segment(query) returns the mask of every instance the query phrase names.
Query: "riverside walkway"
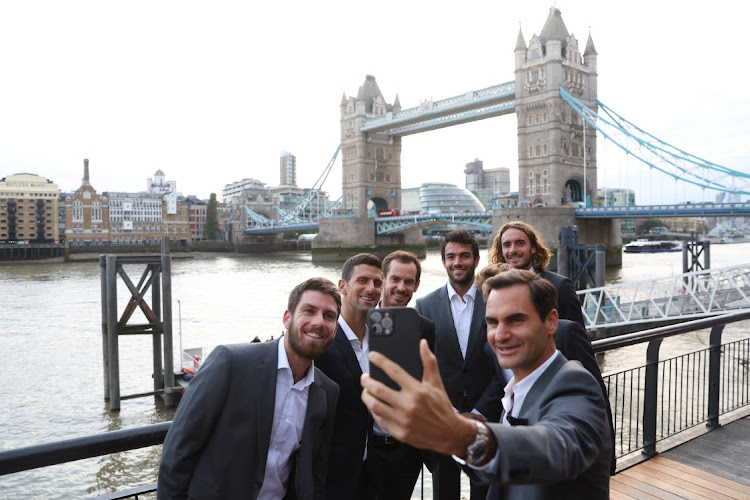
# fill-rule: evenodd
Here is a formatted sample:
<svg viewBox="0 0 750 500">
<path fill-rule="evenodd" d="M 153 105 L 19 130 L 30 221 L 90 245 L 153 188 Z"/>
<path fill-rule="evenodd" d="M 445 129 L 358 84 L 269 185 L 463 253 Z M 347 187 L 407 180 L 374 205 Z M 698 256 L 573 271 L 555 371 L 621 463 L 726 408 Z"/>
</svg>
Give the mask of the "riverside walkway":
<svg viewBox="0 0 750 500">
<path fill-rule="evenodd" d="M 620 471 L 610 480 L 610 498 L 615 499 L 746 499 L 750 498 L 750 416 L 746 416 L 721 427 L 629 468 Z"/>
</svg>

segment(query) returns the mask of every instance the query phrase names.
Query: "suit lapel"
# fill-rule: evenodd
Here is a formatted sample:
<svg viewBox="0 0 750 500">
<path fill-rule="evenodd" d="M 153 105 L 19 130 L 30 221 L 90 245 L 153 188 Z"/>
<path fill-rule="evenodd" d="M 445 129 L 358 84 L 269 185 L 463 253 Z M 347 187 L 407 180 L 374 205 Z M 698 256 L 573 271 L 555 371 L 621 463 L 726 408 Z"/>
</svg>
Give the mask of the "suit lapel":
<svg viewBox="0 0 750 500">
<path fill-rule="evenodd" d="M 438 300 L 436 306 L 437 317 L 436 326 L 436 337 L 435 346 L 436 350 L 444 348 L 449 352 L 449 356 L 459 359 L 463 359 L 454 322 L 450 301 L 447 289 L 448 284 L 439 289 Z M 443 338 L 437 339 L 439 332 L 444 333 Z"/>
<path fill-rule="evenodd" d="M 464 360 L 464 366 L 465 366 L 473 350 L 479 341 L 483 330 L 482 327 L 485 320 L 485 306 L 482 295 L 478 289 L 475 295 L 474 305 L 467 347 L 466 356 Z M 486 337 L 486 329 L 484 333 Z"/>
<path fill-rule="evenodd" d="M 275 398 L 278 361 L 278 344 L 280 340 L 264 343 L 262 351 L 257 358 L 256 365 L 257 383 L 255 384 L 258 389 L 256 404 L 256 425 L 258 449 L 258 457 L 262 457 L 264 464 L 266 459 L 270 443 L 275 405 Z"/>
<path fill-rule="evenodd" d="M 311 493 L 309 489 L 313 482 L 312 471 L 314 466 L 312 462 L 318 433 L 323 425 L 327 408 L 327 396 L 321 385 L 320 374 L 315 370 L 315 378 L 309 389 L 307 406 L 306 410 L 301 443 L 296 465 L 296 475 L 293 479 L 298 497 L 304 497 Z"/>
<path fill-rule="evenodd" d="M 550 384 L 557 373 L 565 364 L 567 360 L 562 354 L 558 352 L 557 357 L 537 380 L 532 387 L 524 400 L 523 405 L 519 412 L 519 417 L 523 416 L 527 419 L 531 418 L 530 410 L 536 407 L 537 400 Z"/>
<path fill-rule="evenodd" d="M 340 325 L 337 328 L 335 339 L 335 345 L 340 351 L 345 364 L 348 369 L 357 380 L 362 375 L 362 371 L 353 349 L 350 341 L 343 330 Z"/>
</svg>

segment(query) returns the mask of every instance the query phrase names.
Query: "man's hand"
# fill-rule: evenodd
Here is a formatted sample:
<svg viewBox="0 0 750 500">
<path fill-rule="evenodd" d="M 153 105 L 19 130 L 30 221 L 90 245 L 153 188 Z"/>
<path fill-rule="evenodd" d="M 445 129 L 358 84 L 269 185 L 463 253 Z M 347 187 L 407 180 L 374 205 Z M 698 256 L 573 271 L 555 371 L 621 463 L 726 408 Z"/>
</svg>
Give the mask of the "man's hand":
<svg viewBox="0 0 750 500">
<path fill-rule="evenodd" d="M 423 366 L 423 381 L 416 380 L 398 365 L 380 353 L 371 351 L 369 355 L 370 362 L 382 369 L 387 375 L 401 387 L 401 391 L 396 391 L 373 379 L 367 374 L 362 374 L 361 381 L 363 389 L 361 397 L 377 422 L 398 440 L 422 449 L 430 449 L 446 454 L 453 454 L 463 458 L 467 446 L 473 441 L 477 433 L 476 425 L 454 411 L 443 385 L 439 372 L 436 359 L 430 350 L 426 340 L 422 339 L 420 343 L 420 355 Z"/>
</svg>

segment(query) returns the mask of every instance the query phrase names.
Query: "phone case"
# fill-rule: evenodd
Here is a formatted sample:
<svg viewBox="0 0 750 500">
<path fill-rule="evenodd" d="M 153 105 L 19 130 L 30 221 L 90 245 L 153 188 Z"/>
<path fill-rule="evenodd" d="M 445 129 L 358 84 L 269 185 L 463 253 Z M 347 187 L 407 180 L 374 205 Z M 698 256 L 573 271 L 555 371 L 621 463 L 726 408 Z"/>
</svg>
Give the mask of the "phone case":
<svg viewBox="0 0 750 500">
<path fill-rule="evenodd" d="M 422 365 L 419 353 L 420 334 L 418 313 L 414 309 L 405 307 L 371 309 L 368 313 L 367 322 L 369 333 L 369 350 L 380 352 L 398 364 L 414 377 L 421 381 L 422 375 Z M 370 368 L 370 375 L 393 389 L 400 390 L 399 386 L 380 369 L 371 363 Z"/>
</svg>

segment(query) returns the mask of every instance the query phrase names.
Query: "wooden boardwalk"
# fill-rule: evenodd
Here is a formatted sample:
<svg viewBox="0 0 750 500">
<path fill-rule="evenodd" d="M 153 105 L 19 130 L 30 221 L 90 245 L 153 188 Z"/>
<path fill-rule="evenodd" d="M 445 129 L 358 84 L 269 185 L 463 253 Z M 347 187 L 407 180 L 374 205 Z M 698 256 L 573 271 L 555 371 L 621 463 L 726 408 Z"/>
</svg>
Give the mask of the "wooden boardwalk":
<svg viewBox="0 0 750 500">
<path fill-rule="evenodd" d="M 644 462 L 620 472 L 610 480 L 610 494 L 612 499 L 750 499 L 750 415 L 703 435 Z"/>
</svg>

